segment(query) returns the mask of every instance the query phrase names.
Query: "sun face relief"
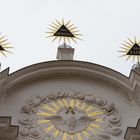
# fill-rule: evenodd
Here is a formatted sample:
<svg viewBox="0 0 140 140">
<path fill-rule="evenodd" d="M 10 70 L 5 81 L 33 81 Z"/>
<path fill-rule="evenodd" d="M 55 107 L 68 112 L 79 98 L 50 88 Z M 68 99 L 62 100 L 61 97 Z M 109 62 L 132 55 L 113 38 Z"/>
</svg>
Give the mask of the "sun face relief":
<svg viewBox="0 0 140 140">
<path fill-rule="evenodd" d="M 102 128 L 103 118 L 105 113 L 98 108 L 94 106 L 88 104 L 84 102 L 77 99 L 65 98 L 64 99 L 60 99 L 55 101 L 51 103 L 45 104 L 39 108 L 38 113 L 37 111 L 38 120 L 37 122 L 45 133 L 52 135 L 55 139 L 56 137 L 63 140 L 69 139 L 73 139 L 78 138 L 76 139 L 82 140 L 83 136 L 86 139 L 88 139 L 92 133 L 92 135 L 96 135 L 96 130 Z"/>
</svg>

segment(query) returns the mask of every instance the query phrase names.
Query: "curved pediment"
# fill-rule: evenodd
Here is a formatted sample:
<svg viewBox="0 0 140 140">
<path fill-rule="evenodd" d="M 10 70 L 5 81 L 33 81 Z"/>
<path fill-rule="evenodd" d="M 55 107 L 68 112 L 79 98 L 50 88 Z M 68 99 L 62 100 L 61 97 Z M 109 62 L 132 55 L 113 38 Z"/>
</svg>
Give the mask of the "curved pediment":
<svg viewBox="0 0 140 140">
<path fill-rule="evenodd" d="M 24 68 L 17 71 L 11 74 L 9 74 L 9 69 L 4 70 L 6 71 L 1 72 L 0 76 L 2 77 L 1 80 L 2 81 L 4 80 L 5 85 L 4 85 L 7 90 L 7 94 L 11 94 L 13 91 L 32 83 L 35 82 L 42 80 L 53 79 L 60 79 L 65 78 L 76 79 L 80 79 L 89 81 L 95 81 L 95 82 L 109 86 L 119 91 L 123 91 L 123 92 L 122 96 L 127 98 L 127 100 L 129 100 L 129 96 L 131 92 L 135 89 L 137 82 L 134 82 L 133 77 L 135 76 L 130 76 L 129 78 L 125 76 L 120 73 L 106 67 L 99 65 L 96 64 L 79 61 L 63 60 L 59 61 L 52 61 L 35 64 Z"/>
</svg>

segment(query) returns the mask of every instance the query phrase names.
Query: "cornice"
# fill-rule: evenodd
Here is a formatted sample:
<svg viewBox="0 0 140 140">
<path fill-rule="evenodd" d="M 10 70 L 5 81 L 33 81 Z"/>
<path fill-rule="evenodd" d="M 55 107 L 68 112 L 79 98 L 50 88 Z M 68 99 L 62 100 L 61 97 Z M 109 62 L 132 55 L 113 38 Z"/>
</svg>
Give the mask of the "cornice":
<svg viewBox="0 0 140 140">
<path fill-rule="evenodd" d="M 52 61 L 44 62 L 32 65 L 19 70 L 13 73 L 9 74 L 9 68 L 0 73 L 0 81 L 4 81 L 2 83 L 4 82 L 4 86 L 6 90 L 7 95 L 13 94 L 14 90 L 18 90 L 19 88 L 24 87 L 34 82 L 50 79 L 60 79 L 64 78 L 79 79 L 88 80 L 96 82 L 98 82 L 107 86 L 109 86 L 116 90 L 120 93 L 122 97 L 126 98 L 129 102 L 131 99 L 131 95 L 132 95 L 134 91 L 136 86 L 140 86 L 140 75 L 136 73 L 136 72 L 132 70 L 129 77 L 127 77 L 124 75 L 118 72 L 106 67 L 99 65 L 87 62 L 80 61 L 66 60 L 61 60 L 57 61 Z"/>
</svg>

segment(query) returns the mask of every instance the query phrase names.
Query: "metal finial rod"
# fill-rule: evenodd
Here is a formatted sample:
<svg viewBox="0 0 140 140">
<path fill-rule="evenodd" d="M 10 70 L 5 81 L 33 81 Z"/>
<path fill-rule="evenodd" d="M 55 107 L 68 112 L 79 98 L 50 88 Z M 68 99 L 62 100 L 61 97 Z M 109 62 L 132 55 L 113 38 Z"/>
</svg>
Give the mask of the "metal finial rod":
<svg viewBox="0 0 140 140">
<path fill-rule="evenodd" d="M 1 62 L 0 64 L 0 73 L 2 69 L 1 66 Z"/>
</svg>

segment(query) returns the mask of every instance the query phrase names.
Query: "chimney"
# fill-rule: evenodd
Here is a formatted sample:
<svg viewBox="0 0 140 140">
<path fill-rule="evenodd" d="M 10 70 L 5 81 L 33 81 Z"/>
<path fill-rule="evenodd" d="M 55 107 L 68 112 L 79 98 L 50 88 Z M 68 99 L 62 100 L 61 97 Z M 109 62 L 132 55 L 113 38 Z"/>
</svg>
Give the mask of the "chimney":
<svg viewBox="0 0 140 140">
<path fill-rule="evenodd" d="M 74 50 L 75 49 L 70 46 L 65 44 L 62 45 L 61 44 L 58 48 L 57 53 L 57 57 L 55 57 L 59 60 L 73 60 Z"/>
</svg>

